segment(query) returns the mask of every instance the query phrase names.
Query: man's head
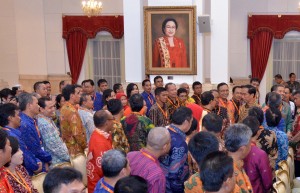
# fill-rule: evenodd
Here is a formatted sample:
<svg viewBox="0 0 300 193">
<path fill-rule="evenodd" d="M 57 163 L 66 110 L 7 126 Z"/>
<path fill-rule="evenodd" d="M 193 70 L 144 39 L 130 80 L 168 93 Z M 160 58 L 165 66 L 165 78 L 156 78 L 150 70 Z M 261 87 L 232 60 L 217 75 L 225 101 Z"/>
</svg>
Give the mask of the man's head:
<svg viewBox="0 0 300 193">
<path fill-rule="evenodd" d="M 46 80 L 42 82 L 45 84 L 47 91 L 47 96 L 49 97 L 51 94 L 51 83 L 48 81 Z"/>
<path fill-rule="evenodd" d="M 204 91 L 206 92 L 202 93 L 201 98 L 201 102 L 203 106 L 209 106 L 207 105 L 211 106 L 211 109 L 214 109 L 216 106 L 216 101 L 214 97 L 214 96 L 211 91 Z"/>
<path fill-rule="evenodd" d="M 48 174 L 47 174 L 43 183 L 43 187 L 44 193 L 86 193 L 86 188 L 82 181 L 82 174 L 78 171 L 72 168 L 68 167 L 62 168 L 57 167 L 52 169 L 51 169 Z"/>
<path fill-rule="evenodd" d="M 1 167 L 6 164 L 6 163 L 10 161 L 11 157 L 11 155 L 12 149 L 10 145 L 10 141 L 8 139 L 8 135 L 5 130 L 0 129 L 0 167 Z"/>
<path fill-rule="evenodd" d="M 192 85 L 192 88 L 194 92 L 194 94 L 199 95 L 201 95 L 202 91 L 202 85 L 199 81 L 195 81 Z"/>
<path fill-rule="evenodd" d="M 290 82 L 295 82 L 296 81 L 296 77 L 295 73 L 290 73 L 289 76 Z"/>
<path fill-rule="evenodd" d="M 274 77 L 276 84 L 280 84 L 283 80 L 281 75 L 279 74 L 275 75 Z"/>
<path fill-rule="evenodd" d="M 284 88 L 286 88 L 282 85 L 275 85 L 271 87 L 271 92 L 275 92 L 279 94 L 280 95 L 281 95 L 282 100 L 285 96 L 285 94 L 284 90 L 285 92 Z"/>
<path fill-rule="evenodd" d="M 31 94 L 27 93 L 21 93 L 18 98 L 19 98 L 19 107 L 21 111 L 25 111 L 29 113 L 30 115 L 34 116 L 38 114 L 39 114 L 39 108 L 40 108 L 38 104 L 38 99 Z"/>
<path fill-rule="evenodd" d="M 5 88 L 1 90 L 0 93 L 1 102 L 2 104 L 7 103 L 9 103 L 14 97 L 11 89 L 7 88 Z"/>
<path fill-rule="evenodd" d="M 203 117 L 202 121 L 202 125 L 203 129 L 209 132 L 216 134 L 220 133 L 222 129 L 222 125 L 223 121 L 221 117 L 214 113 L 209 113 Z"/>
<path fill-rule="evenodd" d="M 152 129 L 151 129 L 147 137 L 147 148 L 148 148 L 156 152 L 161 156 L 166 154 L 169 152 L 171 145 L 171 139 L 170 134 L 166 128 L 162 127 L 156 127 Z"/>
<path fill-rule="evenodd" d="M 243 85 L 241 90 L 242 92 L 242 97 L 243 101 L 247 103 L 247 104 L 252 103 L 255 101 L 256 89 L 254 86 L 250 85 Z"/>
<path fill-rule="evenodd" d="M 166 103 L 168 98 L 168 94 L 167 90 L 163 87 L 157 87 L 155 90 L 155 95 L 156 101 L 159 101 L 163 103 Z"/>
<path fill-rule="evenodd" d="M 186 107 L 178 107 L 171 116 L 171 123 L 177 125 L 181 127 L 180 129 L 184 132 L 184 133 L 188 131 L 192 123 L 193 118 L 192 114 L 192 110 Z"/>
<path fill-rule="evenodd" d="M 292 89 L 290 87 L 286 86 L 285 85 L 284 92 L 284 96 L 283 101 L 287 102 L 288 104 L 290 100 L 292 95 Z"/>
<path fill-rule="evenodd" d="M 189 85 L 186 83 L 182 83 L 181 85 L 180 83 L 180 88 L 184 88 L 187 92 L 187 96 L 189 96 L 190 90 Z"/>
<path fill-rule="evenodd" d="M 276 108 L 280 108 L 280 107 L 282 103 L 282 99 L 281 97 L 278 93 L 272 92 L 270 94 L 269 92 L 268 101 L 268 106 L 271 107 Z"/>
<path fill-rule="evenodd" d="M 200 167 L 203 160 L 209 153 L 220 150 L 219 149 L 219 143 L 217 137 L 212 134 L 208 132 L 204 131 L 198 133 L 193 137 L 190 140 L 188 144 L 188 149 L 191 154 L 193 158 L 197 163 L 199 167 Z"/>
<path fill-rule="evenodd" d="M 59 90 L 61 94 L 63 89 L 66 85 L 70 84 L 68 82 L 68 81 L 62 80 L 61 82 L 60 80 L 59 86 Z"/>
<path fill-rule="evenodd" d="M 51 98 L 45 97 L 41 97 L 43 98 L 38 99 L 38 104 L 40 107 L 40 113 L 45 116 L 48 117 L 52 118 L 55 114 L 55 102 L 50 99 Z"/>
<path fill-rule="evenodd" d="M 234 170 L 233 163 L 233 159 L 224 152 L 218 151 L 208 154 L 207 156 L 204 160 L 200 168 L 200 178 L 202 182 L 203 186 L 203 189 L 208 192 L 217 192 L 221 190 L 225 193 L 229 193 L 233 192 L 235 185 L 235 177 L 233 174 Z"/>
<path fill-rule="evenodd" d="M 165 88 L 168 92 L 168 96 L 171 98 L 176 98 L 177 96 L 177 92 L 176 85 L 173 83 L 167 83 L 165 86 Z"/>
<path fill-rule="evenodd" d="M 177 95 L 179 99 L 182 103 L 186 102 L 186 101 L 188 97 L 188 93 L 186 89 L 184 88 L 179 88 L 177 91 Z"/>
<path fill-rule="evenodd" d="M 218 90 L 214 89 L 213 89 L 211 90 L 210 90 L 212 94 L 214 97 L 215 103 L 216 101 L 216 106 L 220 105 L 219 104 L 219 100 L 220 96 Z"/>
<path fill-rule="evenodd" d="M 14 128 L 18 128 L 20 126 L 20 122 L 21 120 L 19 116 L 19 110 L 17 106 L 11 103 L 7 103 L 0 106 L 0 126 L 2 127 L 6 127 L 4 126 L 10 125 L 10 127 Z"/>
<path fill-rule="evenodd" d="M 84 93 L 82 94 L 81 95 L 79 104 L 80 106 L 85 108 L 91 110 L 94 108 L 94 101 L 92 100 L 92 96 L 88 94 Z"/>
<path fill-rule="evenodd" d="M 34 91 L 35 92 L 41 96 L 42 97 L 46 97 L 47 95 L 48 90 L 47 89 L 46 85 L 41 81 L 37 82 L 36 82 L 33 87 Z"/>
<path fill-rule="evenodd" d="M 156 76 L 154 79 L 154 84 L 156 88 L 161 87 L 165 86 L 164 85 L 163 78 L 160 76 Z"/>
<path fill-rule="evenodd" d="M 235 124 L 233 125 L 232 125 L 226 130 L 225 135 L 225 148 L 231 153 L 235 153 L 239 158 L 240 159 L 244 159 L 248 154 L 251 148 L 251 139 L 252 133 L 251 129 L 247 126 L 243 124 Z"/>
<path fill-rule="evenodd" d="M 124 93 L 124 91 L 123 87 L 121 83 L 117 83 L 113 85 L 113 89 L 116 94 L 119 93 Z"/>
<path fill-rule="evenodd" d="M 265 114 L 266 120 L 267 125 L 270 127 L 277 127 L 282 117 L 280 110 L 277 108 L 270 107 L 266 112 Z"/>
<path fill-rule="evenodd" d="M 146 79 L 142 81 L 142 85 L 143 89 L 146 93 L 150 93 L 151 91 L 151 83 L 149 79 Z"/>
<path fill-rule="evenodd" d="M 300 106 L 300 91 L 297 91 L 293 93 L 294 100 L 295 106 L 299 108 Z"/>
<path fill-rule="evenodd" d="M 256 117 L 252 116 L 247 116 L 243 121 L 242 123 L 249 127 L 251 129 L 252 133 L 252 137 L 255 137 L 257 134 L 260 128 L 259 128 L 260 126 L 259 122 Z"/>
<path fill-rule="evenodd" d="M 114 193 L 147 193 L 148 191 L 148 186 L 147 181 L 143 178 L 139 176 L 135 176 L 134 175 L 126 177 L 119 179 L 114 188 Z"/>
<path fill-rule="evenodd" d="M 217 86 L 217 89 L 221 98 L 223 99 L 227 99 L 229 95 L 229 88 L 227 84 L 223 82 L 221 84 L 220 82 Z"/>
<path fill-rule="evenodd" d="M 264 114 L 263 110 L 259 107 L 253 106 L 255 107 L 251 107 L 248 112 L 248 116 L 251 116 L 256 117 L 259 122 L 259 125 L 263 125 L 262 124 L 264 120 Z"/>
<path fill-rule="evenodd" d="M 104 91 L 104 90 L 108 89 L 108 82 L 104 79 L 99 79 L 97 83 L 99 90 L 99 91 L 103 93 Z"/>
<path fill-rule="evenodd" d="M 241 101 L 242 97 L 242 87 L 240 86 L 234 86 L 232 90 L 233 97 L 232 95 L 232 97 L 234 100 Z"/>
<path fill-rule="evenodd" d="M 254 86 L 258 91 L 260 84 L 260 79 L 253 77 L 255 78 L 251 78 L 250 81 L 250 85 Z"/>
<path fill-rule="evenodd" d="M 131 175 L 130 174 L 130 168 L 129 163 L 126 157 L 126 153 L 122 151 L 116 149 L 112 149 L 104 153 L 103 157 L 102 158 L 101 165 L 103 173 L 104 176 L 108 178 L 116 178 L 116 177 L 120 178 Z"/>
<path fill-rule="evenodd" d="M 94 81 L 91 79 L 85 79 L 87 80 L 83 80 L 81 84 L 82 88 L 82 92 L 89 95 L 93 95 L 94 93 Z"/>
<path fill-rule="evenodd" d="M 78 85 L 73 84 L 71 85 L 66 85 L 62 91 L 62 94 L 66 102 L 67 101 L 68 101 L 73 104 L 79 104 L 80 100 L 80 98 L 82 90 L 80 86 Z"/>
<path fill-rule="evenodd" d="M 93 117 L 94 123 L 97 128 L 102 130 L 106 132 L 110 132 L 113 128 L 114 121 L 115 119 L 111 113 L 107 110 L 100 110 L 96 112 Z"/>
<path fill-rule="evenodd" d="M 120 100 L 116 99 L 110 99 L 112 100 L 108 101 L 107 106 L 108 111 L 110 111 L 114 117 L 116 115 L 121 115 L 121 117 L 123 116 L 124 112 L 123 106 Z"/>
<path fill-rule="evenodd" d="M 133 95 L 129 98 L 129 102 L 132 112 L 139 112 L 144 106 L 144 101 L 143 97 L 139 94 L 135 94 Z"/>
</svg>

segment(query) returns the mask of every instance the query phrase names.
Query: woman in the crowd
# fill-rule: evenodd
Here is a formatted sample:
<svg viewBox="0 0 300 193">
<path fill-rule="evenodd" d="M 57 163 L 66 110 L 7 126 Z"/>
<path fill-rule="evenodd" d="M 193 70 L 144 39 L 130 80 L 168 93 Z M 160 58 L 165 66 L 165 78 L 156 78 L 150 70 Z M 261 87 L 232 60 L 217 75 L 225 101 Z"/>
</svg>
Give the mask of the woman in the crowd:
<svg viewBox="0 0 300 193">
<path fill-rule="evenodd" d="M 107 110 L 107 102 L 112 99 L 116 99 L 116 95 L 114 91 L 111 89 L 107 89 L 105 90 L 104 91 L 102 97 L 103 110 Z"/>
<path fill-rule="evenodd" d="M 126 89 L 127 98 L 129 99 L 131 95 L 136 94 L 140 93 L 139 92 L 138 86 L 137 85 L 133 83 L 129 83 Z"/>
<path fill-rule="evenodd" d="M 9 182 L 15 193 L 38 193 L 37 189 L 34 188 L 32 184 L 31 179 L 25 168 L 22 166 L 23 160 L 23 153 L 20 149 L 18 140 L 14 137 L 9 136 L 8 139 L 10 140 L 10 144 L 12 149 L 12 154 L 11 161 L 5 165 L 7 173 L 7 178 Z"/>
<path fill-rule="evenodd" d="M 124 111 L 129 107 L 128 102 L 127 96 L 123 93 L 117 93 L 116 95 L 116 99 L 120 100 L 122 104 Z"/>
</svg>

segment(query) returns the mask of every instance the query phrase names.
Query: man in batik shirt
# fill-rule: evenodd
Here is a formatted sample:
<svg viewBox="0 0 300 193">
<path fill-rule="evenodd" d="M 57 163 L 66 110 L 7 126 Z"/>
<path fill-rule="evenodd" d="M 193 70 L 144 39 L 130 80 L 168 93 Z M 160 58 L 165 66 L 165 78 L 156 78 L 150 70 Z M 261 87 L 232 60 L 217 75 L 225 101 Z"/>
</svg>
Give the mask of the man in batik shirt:
<svg viewBox="0 0 300 193">
<path fill-rule="evenodd" d="M 155 126 L 158 127 L 163 126 L 167 126 L 169 123 L 169 115 L 166 104 L 168 96 L 168 93 L 165 88 L 161 87 L 159 87 L 155 89 L 155 91 L 156 103 L 152 106 L 149 112 L 149 117 L 152 121 Z"/>
<path fill-rule="evenodd" d="M 177 96 L 177 92 L 176 85 L 173 83 L 168 83 L 165 85 L 165 89 L 166 89 L 168 93 L 167 106 L 169 115 L 171 116 L 175 110 L 181 106 L 180 102 Z"/>
</svg>

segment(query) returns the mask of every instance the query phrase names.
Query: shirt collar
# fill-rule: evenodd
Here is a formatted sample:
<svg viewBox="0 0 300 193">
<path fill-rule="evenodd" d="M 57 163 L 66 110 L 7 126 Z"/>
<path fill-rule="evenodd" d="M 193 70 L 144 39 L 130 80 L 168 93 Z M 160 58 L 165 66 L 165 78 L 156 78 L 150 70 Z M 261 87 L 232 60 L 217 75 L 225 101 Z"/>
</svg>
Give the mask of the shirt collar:
<svg viewBox="0 0 300 193">
<path fill-rule="evenodd" d="M 177 127 L 175 125 L 171 124 L 169 127 L 173 128 L 174 130 L 184 138 L 185 141 L 186 138 L 186 134 L 181 130 Z"/>
</svg>

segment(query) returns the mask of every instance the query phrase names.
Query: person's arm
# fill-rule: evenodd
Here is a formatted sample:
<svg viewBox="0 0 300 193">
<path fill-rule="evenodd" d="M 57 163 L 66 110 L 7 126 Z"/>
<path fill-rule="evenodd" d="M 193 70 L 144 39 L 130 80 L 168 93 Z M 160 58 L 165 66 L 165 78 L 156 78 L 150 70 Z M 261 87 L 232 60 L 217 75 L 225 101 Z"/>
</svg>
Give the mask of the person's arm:
<svg viewBox="0 0 300 193">
<path fill-rule="evenodd" d="M 262 179 L 262 183 L 264 187 L 265 190 L 269 191 L 272 187 L 272 177 L 273 179 L 272 173 L 272 169 L 271 169 L 269 161 L 268 156 L 264 151 L 260 157 L 259 156 L 258 170 L 260 173 L 261 178 L 259 179 Z"/>
</svg>

